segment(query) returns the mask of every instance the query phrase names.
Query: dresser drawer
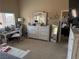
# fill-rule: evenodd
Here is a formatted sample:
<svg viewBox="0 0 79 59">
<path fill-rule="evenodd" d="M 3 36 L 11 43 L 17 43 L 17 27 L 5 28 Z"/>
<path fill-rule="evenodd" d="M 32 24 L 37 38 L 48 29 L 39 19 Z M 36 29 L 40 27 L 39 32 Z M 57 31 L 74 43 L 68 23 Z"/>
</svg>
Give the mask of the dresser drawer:
<svg viewBox="0 0 79 59">
<path fill-rule="evenodd" d="M 45 40 L 49 40 L 49 35 L 45 34 L 39 34 L 39 39 Z"/>
<path fill-rule="evenodd" d="M 39 39 L 45 40 L 49 40 L 49 37 L 44 36 L 40 36 L 42 37 L 39 37 Z"/>
<path fill-rule="evenodd" d="M 28 37 L 33 38 L 38 38 L 38 35 L 34 34 L 28 34 Z"/>
<path fill-rule="evenodd" d="M 28 27 L 27 32 L 28 30 L 28 36 L 32 38 L 40 39 L 45 40 L 49 40 L 49 31 L 50 33 L 49 29 L 50 30 L 49 26 L 28 26 L 27 29 Z"/>
</svg>

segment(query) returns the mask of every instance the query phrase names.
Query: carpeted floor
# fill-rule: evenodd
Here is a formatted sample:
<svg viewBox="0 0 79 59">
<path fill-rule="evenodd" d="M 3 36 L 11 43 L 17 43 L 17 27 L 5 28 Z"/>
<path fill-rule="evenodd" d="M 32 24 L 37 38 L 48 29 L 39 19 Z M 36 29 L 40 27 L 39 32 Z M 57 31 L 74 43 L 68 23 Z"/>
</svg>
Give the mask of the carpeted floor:
<svg viewBox="0 0 79 59">
<path fill-rule="evenodd" d="M 50 42 L 43 41 L 39 40 L 30 39 L 26 39 L 24 40 L 19 42 L 15 44 L 16 43 L 12 44 L 11 45 L 17 48 L 19 48 L 25 50 L 30 49 L 31 51 L 30 59 L 66 59 L 67 51 L 67 44 L 63 43 L 61 44 Z"/>
</svg>

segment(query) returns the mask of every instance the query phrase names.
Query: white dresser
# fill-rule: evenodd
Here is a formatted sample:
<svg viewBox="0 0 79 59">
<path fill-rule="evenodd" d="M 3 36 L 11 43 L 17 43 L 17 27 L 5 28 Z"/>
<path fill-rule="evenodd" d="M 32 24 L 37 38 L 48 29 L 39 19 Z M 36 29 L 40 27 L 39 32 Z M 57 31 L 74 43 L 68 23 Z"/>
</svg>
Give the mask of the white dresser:
<svg viewBox="0 0 79 59">
<path fill-rule="evenodd" d="M 28 37 L 31 38 L 40 39 L 44 40 L 48 40 L 49 42 L 49 40 L 50 36 L 49 38 L 50 32 L 50 26 L 42 26 L 36 25 L 38 26 L 32 26 L 28 25 L 27 27 Z"/>
</svg>

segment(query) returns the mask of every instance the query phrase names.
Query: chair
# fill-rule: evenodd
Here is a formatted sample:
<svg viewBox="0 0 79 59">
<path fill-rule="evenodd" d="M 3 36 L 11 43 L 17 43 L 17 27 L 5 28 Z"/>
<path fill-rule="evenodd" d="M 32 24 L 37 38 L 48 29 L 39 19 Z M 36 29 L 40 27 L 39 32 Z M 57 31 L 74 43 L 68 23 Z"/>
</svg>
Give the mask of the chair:
<svg viewBox="0 0 79 59">
<path fill-rule="evenodd" d="M 1 34 L 0 36 L 0 45 L 2 43 Z"/>
<path fill-rule="evenodd" d="M 4 36 L 0 34 L 0 44 L 2 44 L 4 40 Z"/>
<path fill-rule="evenodd" d="M 20 26 L 19 30 L 20 31 L 11 35 L 11 38 L 17 38 L 19 41 L 22 36 L 22 26 Z"/>
</svg>

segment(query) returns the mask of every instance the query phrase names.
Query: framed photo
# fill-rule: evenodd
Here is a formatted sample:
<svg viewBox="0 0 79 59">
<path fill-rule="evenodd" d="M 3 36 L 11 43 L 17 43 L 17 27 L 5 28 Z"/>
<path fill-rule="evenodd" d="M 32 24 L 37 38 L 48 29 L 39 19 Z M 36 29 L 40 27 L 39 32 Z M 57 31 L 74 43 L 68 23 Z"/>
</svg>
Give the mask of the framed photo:
<svg viewBox="0 0 79 59">
<path fill-rule="evenodd" d="M 68 17 L 69 10 L 61 10 L 61 18 L 60 16 L 61 19 L 65 18 L 69 18 Z"/>
</svg>

